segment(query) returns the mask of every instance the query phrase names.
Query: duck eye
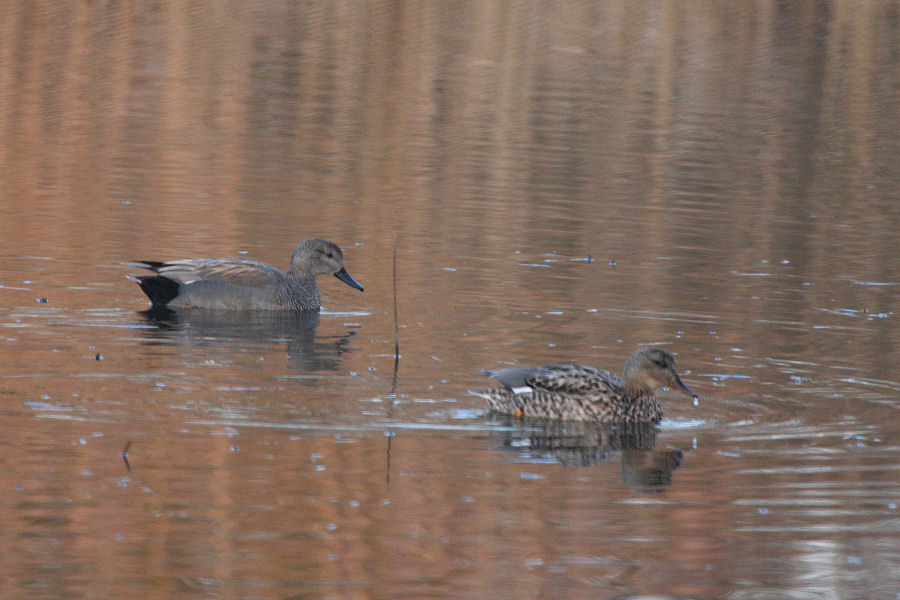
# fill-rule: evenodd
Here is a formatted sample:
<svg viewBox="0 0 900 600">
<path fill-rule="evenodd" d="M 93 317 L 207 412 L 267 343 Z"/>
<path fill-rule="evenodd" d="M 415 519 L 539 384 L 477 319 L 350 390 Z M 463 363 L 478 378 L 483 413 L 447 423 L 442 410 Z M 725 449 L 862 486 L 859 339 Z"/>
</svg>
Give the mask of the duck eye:
<svg viewBox="0 0 900 600">
<path fill-rule="evenodd" d="M 327 255 L 328 258 L 333 258 L 333 252 L 328 252 Z"/>
</svg>

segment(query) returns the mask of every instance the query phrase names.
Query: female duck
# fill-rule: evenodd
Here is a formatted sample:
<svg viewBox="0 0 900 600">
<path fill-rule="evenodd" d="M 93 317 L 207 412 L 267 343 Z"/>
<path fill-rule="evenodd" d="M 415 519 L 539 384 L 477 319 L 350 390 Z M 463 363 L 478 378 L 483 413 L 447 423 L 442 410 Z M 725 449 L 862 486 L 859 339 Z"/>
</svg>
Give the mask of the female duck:
<svg viewBox="0 0 900 600">
<path fill-rule="evenodd" d="M 363 287 L 350 276 L 343 264 L 342 250 L 335 243 L 319 238 L 309 238 L 297 246 L 292 255 L 289 269 L 285 272 L 263 262 L 239 258 L 186 259 L 166 262 L 140 261 L 136 265 L 151 270 L 156 275 L 126 276 L 138 284 L 151 301 L 153 307 L 226 309 L 231 310 L 319 310 L 321 298 L 315 279 L 319 274 L 330 274 L 362 292 Z"/>
<path fill-rule="evenodd" d="M 537 417 L 625 424 L 634 423 L 656 423 L 662 419 L 662 408 L 653 391 L 661 387 L 675 388 L 695 398 L 695 393 L 682 382 L 676 370 L 674 358 L 663 350 L 652 348 L 637 350 L 625 363 L 624 379 L 610 372 L 580 365 L 556 365 L 528 368 L 513 368 L 496 371 L 485 371 L 485 374 L 501 383 L 505 387 L 470 392 L 486 399 L 491 411 L 523 417 Z"/>
</svg>

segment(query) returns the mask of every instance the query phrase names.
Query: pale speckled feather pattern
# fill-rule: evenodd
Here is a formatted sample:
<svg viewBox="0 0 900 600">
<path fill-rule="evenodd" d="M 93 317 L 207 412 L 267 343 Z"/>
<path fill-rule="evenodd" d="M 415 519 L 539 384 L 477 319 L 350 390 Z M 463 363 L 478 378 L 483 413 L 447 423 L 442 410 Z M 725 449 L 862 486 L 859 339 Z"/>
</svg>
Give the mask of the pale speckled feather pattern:
<svg viewBox="0 0 900 600">
<path fill-rule="evenodd" d="M 664 386 L 674 386 L 684 393 L 695 394 L 680 381 L 671 355 L 659 349 L 647 348 L 636 351 L 625 364 L 628 381 L 608 371 L 575 364 L 527 368 L 519 367 L 497 371 L 485 372 L 504 386 L 472 393 L 485 399 L 490 410 L 498 413 L 529 417 L 590 421 L 605 423 L 655 423 L 662 419 L 662 406 L 653 393 L 654 389 Z"/>
<path fill-rule="evenodd" d="M 532 417 L 619 423 L 658 422 L 662 417 L 662 406 L 653 395 L 643 394 L 630 398 L 623 394 L 623 390 L 605 389 L 600 388 L 586 393 L 576 394 L 557 390 L 535 389 L 531 392 L 517 394 L 505 388 L 494 388 L 476 393 L 485 398 L 491 411 L 503 414 L 517 414 L 524 417 Z"/>
<path fill-rule="evenodd" d="M 533 388 L 579 394 L 595 391 L 599 393 L 616 393 L 619 389 L 624 388 L 625 383 L 622 378 L 611 372 L 577 364 L 568 365 L 553 365 L 541 368 L 532 376 L 526 379 L 527 384 Z"/>
</svg>

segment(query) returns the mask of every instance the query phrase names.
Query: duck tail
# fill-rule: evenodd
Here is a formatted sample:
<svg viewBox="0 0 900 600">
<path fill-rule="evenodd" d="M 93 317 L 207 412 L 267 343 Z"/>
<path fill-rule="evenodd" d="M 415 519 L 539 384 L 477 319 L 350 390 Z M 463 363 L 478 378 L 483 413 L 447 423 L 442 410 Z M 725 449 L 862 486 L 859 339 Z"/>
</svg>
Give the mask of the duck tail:
<svg viewBox="0 0 900 600">
<path fill-rule="evenodd" d="M 142 290 L 150 300 L 154 307 L 161 307 L 166 305 L 177 296 L 180 290 L 180 284 L 164 276 L 154 275 L 140 276 L 126 275 L 127 278 L 138 283 Z"/>
<path fill-rule="evenodd" d="M 127 264 L 129 264 L 136 267 L 150 270 L 157 271 L 166 264 L 165 262 L 145 260 L 134 260 Z"/>
</svg>

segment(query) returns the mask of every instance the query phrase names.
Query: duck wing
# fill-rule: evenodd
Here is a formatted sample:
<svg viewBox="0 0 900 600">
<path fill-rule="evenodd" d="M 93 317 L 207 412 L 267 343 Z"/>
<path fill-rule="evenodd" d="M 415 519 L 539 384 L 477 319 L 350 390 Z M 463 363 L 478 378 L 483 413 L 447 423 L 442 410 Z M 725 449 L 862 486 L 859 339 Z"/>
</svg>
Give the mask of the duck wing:
<svg viewBox="0 0 900 600">
<path fill-rule="evenodd" d="M 160 275 L 184 284 L 202 280 L 219 282 L 248 287 L 258 287 L 277 284 L 285 279 L 283 272 L 269 264 L 254 260 L 237 258 L 216 258 L 214 259 L 187 259 L 164 262 L 150 261 L 137 261 L 138 266 L 152 270 Z"/>
<path fill-rule="evenodd" d="M 600 392 L 604 393 L 618 390 L 624 387 L 624 382 L 621 377 L 611 372 L 577 364 L 552 365 L 541 368 L 526 380 L 527 385 L 535 389 L 541 389 L 575 395 L 583 395 Z"/>
<path fill-rule="evenodd" d="M 512 392 L 517 393 L 531 391 L 532 385 L 528 382 L 541 374 L 546 370 L 540 367 L 519 367 L 499 370 L 487 370 L 481 371 L 487 376 L 497 381 Z"/>
<path fill-rule="evenodd" d="M 496 380 L 515 393 L 537 390 L 558 392 L 575 395 L 583 395 L 591 393 L 615 391 L 624 387 L 624 381 L 617 375 L 607 371 L 576 364 L 567 365 L 550 365 L 543 367 L 510 368 L 497 371 L 485 371 L 486 375 Z"/>
</svg>

